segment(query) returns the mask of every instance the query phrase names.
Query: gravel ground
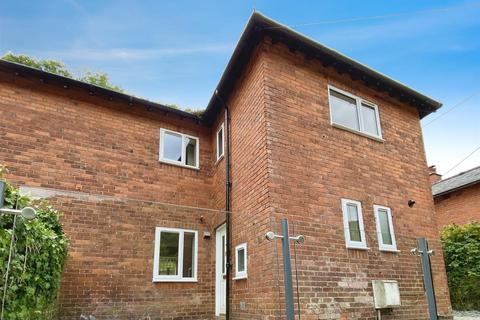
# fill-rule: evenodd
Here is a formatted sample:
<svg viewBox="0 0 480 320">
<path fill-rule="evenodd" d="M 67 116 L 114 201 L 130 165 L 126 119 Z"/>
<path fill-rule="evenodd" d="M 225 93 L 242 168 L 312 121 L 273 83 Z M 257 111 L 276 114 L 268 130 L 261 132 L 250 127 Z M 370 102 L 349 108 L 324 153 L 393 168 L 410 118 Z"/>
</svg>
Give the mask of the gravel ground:
<svg viewBox="0 0 480 320">
<path fill-rule="evenodd" d="M 454 311 L 454 319 L 457 320 L 480 320 L 480 311 Z"/>
</svg>

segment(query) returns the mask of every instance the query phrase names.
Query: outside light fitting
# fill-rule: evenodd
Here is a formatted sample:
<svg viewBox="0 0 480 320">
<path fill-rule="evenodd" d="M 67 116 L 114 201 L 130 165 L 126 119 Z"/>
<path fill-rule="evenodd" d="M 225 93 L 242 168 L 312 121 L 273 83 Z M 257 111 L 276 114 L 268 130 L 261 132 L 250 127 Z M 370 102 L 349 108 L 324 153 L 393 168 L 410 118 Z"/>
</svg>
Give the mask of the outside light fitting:
<svg viewBox="0 0 480 320">
<path fill-rule="evenodd" d="M 35 218 L 36 216 L 36 211 L 34 208 L 28 207 L 26 207 L 20 210 L 3 208 L 1 210 L 0 208 L 0 213 L 7 214 L 19 215 L 23 217 L 23 218 L 27 220 L 31 220 Z"/>
</svg>

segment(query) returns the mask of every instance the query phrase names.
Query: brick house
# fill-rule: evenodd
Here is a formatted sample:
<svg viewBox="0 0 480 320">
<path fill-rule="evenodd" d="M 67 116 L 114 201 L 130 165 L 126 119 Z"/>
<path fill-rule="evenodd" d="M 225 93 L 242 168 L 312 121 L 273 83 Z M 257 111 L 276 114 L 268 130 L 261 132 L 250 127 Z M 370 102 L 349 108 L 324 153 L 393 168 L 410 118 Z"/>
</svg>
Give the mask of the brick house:
<svg viewBox="0 0 480 320">
<path fill-rule="evenodd" d="M 442 180 L 440 175 L 436 173 L 435 166 L 429 167 L 432 186 L 432 193 L 434 198 L 435 212 L 438 226 L 440 230 L 446 225 L 454 223 L 460 225 L 475 221 L 480 222 L 480 167 L 476 167 L 448 178 Z"/>
<path fill-rule="evenodd" d="M 249 21 L 204 114 L 200 117 L 152 102 L 4 61 L 0 62 L 0 162 L 10 168 L 9 179 L 35 197 L 46 198 L 64 212 L 63 223 L 71 244 L 59 301 L 62 319 L 75 319 L 93 314 L 97 319 L 213 319 L 227 311 L 231 319 L 281 319 L 284 315 L 283 281 L 280 243 L 265 239 L 266 231 L 279 231 L 279 218 L 288 217 L 293 233 L 306 235 L 306 243 L 295 247 L 299 303 L 303 319 L 376 319 L 371 280 L 379 279 L 398 280 L 402 306 L 382 314 L 384 319 L 426 319 L 428 315 L 419 259 L 408 252 L 416 245 L 416 237 L 426 237 L 438 254 L 431 259 L 439 314 L 452 318 L 443 261 L 434 218 L 434 211 L 419 120 L 439 108 L 441 104 L 335 51 L 321 45 L 255 12 Z M 406 205 L 411 198 L 417 203 L 412 207 Z"/>
</svg>

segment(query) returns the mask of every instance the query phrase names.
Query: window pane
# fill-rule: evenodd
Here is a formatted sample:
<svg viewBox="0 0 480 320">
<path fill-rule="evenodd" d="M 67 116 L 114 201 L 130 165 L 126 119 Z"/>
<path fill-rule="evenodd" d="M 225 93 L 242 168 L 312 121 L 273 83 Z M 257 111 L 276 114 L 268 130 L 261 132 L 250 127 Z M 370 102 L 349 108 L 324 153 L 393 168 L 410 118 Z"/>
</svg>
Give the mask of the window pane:
<svg viewBox="0 0 480 320">
<path fill-rule="evenodd" d="M 195 276 L 194 273 L 195 250 L 195 234 L 190 232 L 185 232 L 184 235 L 184 240 L 183 273 L 183 277 L 186 277 L 191 278 Z"/>
<path fill-rule="evenodd" d="M 359 221 L 358 213 L 358 209 L 356 205 L 351 204 L 347 204 L 348 223 L 349 229 L 350 239 L 351 241 L 355 241 L 362 242 L 361 235 Z"/>
<path fill-rule="evenodd" d="M 223 129 L 220 129 L 217 134 L 217 144 L 218 150 L 217 155 L 219 156 L 223 155 Z"/>
<path fill-rule="evenodd" d="M 196 139 L 194 139 L 186 137 L 185 139 L 186 151 L 186 165 L 192 166 L 196 166 Z"/>
<path fill-rule="evenodd" d="M 359 124 L 356 104 L 356 100 L 331 90 L 330 93 L 331 110 L 332 116 L 332 121 L 335 123 L 340 124 L 353 129 L 359 130 Z"/>
<path fill-rule="evenodd" d="M 364 128 L 365 132 L 374 135 L 378 136 L 379 134 L 378 130 L 377 123 L 375 108 L 364 104 L 362 104 L 362 113 Z"/>
<path fill-rule="evenodd" d="M 378 213 L 379 222 L 380 226 L 380 230 L 382 238 L 383 244 L 390 245 L 392 245 L 392 236 L 390 231 L 389 220 L 388 212 L 385 210 L 379 210 Z"/>
<path fill-rule="evenodd" d="M 163 154 L 163 158 L 175 161 L 182 161 L 182 136 L 177 134 L 166 132 L 164 132 L 164 137 Z"/>
<path fill-rule="evenodd" d="M 159 275 L 178 275 L 178 264 L 179 234 L 172 232 L 167 232 L 161 231 L 160 242 Z"/>
<path fill-rule="evenodd" d="M 245 270 L 245 250 L 244 248 L 240 248 L 239 250 L 238 248 L 238 272 L 244 272 Z"/>
</svg>

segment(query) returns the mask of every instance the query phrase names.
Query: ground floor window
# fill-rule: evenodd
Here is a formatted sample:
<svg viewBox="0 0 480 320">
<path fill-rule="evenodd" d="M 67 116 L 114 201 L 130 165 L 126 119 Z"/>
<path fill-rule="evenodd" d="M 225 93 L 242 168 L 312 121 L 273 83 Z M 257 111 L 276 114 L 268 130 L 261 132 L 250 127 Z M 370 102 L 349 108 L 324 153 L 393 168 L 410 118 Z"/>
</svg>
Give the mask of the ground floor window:
<svg viewBox="0 0 480 320">
<path fill-rule="evenodd" d="M 236 247 L 235 252 L 236 264 L 236 268 L 235 279 L 242 279 L 247 278 L 247 243 L 243 243 L 237 246 Z"/>
<path fill-rule="evenodd" d="M 344 225 L 345 236 L 346 244 L 347 248 L 367 249 L 363 219 L 361 203 L 358 201 L 346 199 L 342 199 L 342 206 Z"/>
<path fill-rule="evenodd" d="M 198 244 L 198 232 L 194 230 L 189 230 L 157 227 L 155 234 L 155 247 L 154 258 L 153 281 L 197 281 L 197 266 Z"/>
<path fill-rule="evenodd" d="M 379 249 L 385 251 L 395 251 L 397 250 L 395 237 L 393 225 L 391 209 L 387 207 L 382 206 L 374 205 L 374 209 L 376 222 L 377 236 L 379 244 Z"/>
</svg>

